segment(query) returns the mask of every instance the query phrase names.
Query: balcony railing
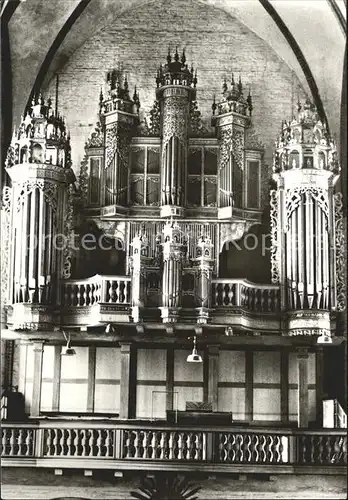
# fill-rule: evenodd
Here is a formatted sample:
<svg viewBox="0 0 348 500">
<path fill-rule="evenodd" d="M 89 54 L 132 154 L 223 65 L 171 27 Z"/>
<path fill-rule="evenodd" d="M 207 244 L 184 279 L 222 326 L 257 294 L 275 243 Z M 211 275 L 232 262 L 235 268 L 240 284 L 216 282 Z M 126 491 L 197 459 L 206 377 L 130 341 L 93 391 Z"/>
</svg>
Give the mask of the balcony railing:
<svg viewBox="0 0 348 500">
<path fill-rule="evenodd" d="M 84 307 L 92 306 L 99 303 L 116 304 L 121 304 L 123 305 L 130 304 L 131 283 L 131 278 L 123 276 L 105 276 L 95 275 L 93 277 L 81 280 L 67 280 L 63 283 L 62 300 L 63 306 Z"/>
<path fill-rule="evenodd" d="M 135 423 L 57 420 L 22 424 L 2 423 L 2 462 L 4 466 L 24 466 L 30 463 L 44 467 L 106 468 L 115 466 L 121 469 L 168 467 L 173 470 L 182 468 L 183 463 L 193 468 L 198 462 L 203 470 L 214 467 L 215 471 L 240 470 L 283 472 L 304 472 L 303 466 L 319 467 L 322 473 L 345 473 L 347 461 L 347 436 L 344 430 L 263 429 L 190 427 L 180 428 L 162 423 Z"/>
<path fill-rule="evenodd" d="M 264 285 L 254 284 L 246 280 L 230 279 L 214 279 L 212 282 L 212 297 L 213 307 L 238 307 L 252 312 L 263 313 L 276 313 L 280 311 L 280 291 L 279 286 L 273 285 Z"/>
</svg>

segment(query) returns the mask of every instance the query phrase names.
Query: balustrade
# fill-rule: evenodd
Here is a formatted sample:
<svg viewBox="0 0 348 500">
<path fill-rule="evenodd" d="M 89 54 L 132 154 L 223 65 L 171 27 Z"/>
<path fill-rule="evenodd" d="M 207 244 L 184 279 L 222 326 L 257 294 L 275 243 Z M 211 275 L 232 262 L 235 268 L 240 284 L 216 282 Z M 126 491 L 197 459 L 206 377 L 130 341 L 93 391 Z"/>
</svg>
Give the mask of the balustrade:
<svg viewBox="0 0 348 500">
<path fill-rule="evenodd" d="M 220 462 L 237 463 L 265 463 L 270 464 L 285 463 L 289 462 L 288 452 L 289 448 L 289 436 L 273 434 L 237 433 L 218 433 L 218 458 Z"/>
<path fill-rule="evenodd" d="M 280 291 L 278 286 L 272 285 L 258 285 L 251 283 L 246 280 L 238 280 L 212 279 L 213 295 L 213 307 L 239 307 L 253 312 L 272 313 L 280 312 Z"/>
<path fill-rule="evenodd" d="M 128 459 L 152 459 L 175 460 L 185 460 L 202 461 L 206 460 L 206 433 L 202 432 L 186 431 L 138 430 L 133 430 L 129 431 L 124 431 L 123 440 L 123 458 Z"/>
<path fill-rule="evenodd" d="M 63 306 L 86 307 L 95 305 L 100 303 L 123 304 L 130 304 L 130 277 L 108 276 L 103 276 L 97 275 L 83 280 L 67 280 L 62 284 L 63 290 L 62 296 L 63 298 Z"/>
<path fill-rule="evenodd" d="M 282 429 L 257 429 L 227 428 L 213 429 L 200 426 L 198 429 L 182 429 L 167 425 L 149 424 L 144 428 L 136 424 L 115 423 L 102 423 L 87 421 L 80 421 L 72 426 L 71 422 L 63 421 L 53 424 L 46 421 L 41 421 L 35 424 L 28 425 L 2 423 L 2 459 L 10 460 L 4 464 L 10 465 L 12 459 L 34 458 L 47 460 L 51 458 L 75 460 L 78 468 L 78 458 L 88 459 L 136 461 L 164 461 L 173 463 L 186 462 L 196 463 L 201 462 L 225 465 L 261 466 L 266 465 L 286 466 L 290 465 L 305 466 L 324 466 L 328 469 L 337 466 L 347 466 L 347 434 L 343 431 L 325 429 L 318 431 Z M 83 460 L 80 467 L 85 467 Z"/>
</svg>

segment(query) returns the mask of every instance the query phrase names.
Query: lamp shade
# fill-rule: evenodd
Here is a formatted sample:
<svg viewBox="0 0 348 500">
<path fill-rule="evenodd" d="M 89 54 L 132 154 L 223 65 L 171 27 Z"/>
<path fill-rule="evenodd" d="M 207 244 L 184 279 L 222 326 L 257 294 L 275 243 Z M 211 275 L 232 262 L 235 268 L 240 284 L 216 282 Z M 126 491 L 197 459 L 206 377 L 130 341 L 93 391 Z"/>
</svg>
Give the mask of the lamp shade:
<svg viewBox="0 0 348 500">
<path fill-rule="evenodd" d="M 194 348 L 192 351 L 192 352 L 187 358 L 187 362 L 200 363 L 203 361 L 201 356 L 198 354 L 197 349 Z"/>
<path fill-rule="evenodd" d="M 325 335 L 320 335 L 317 339 L 317 344 L 332 344 L 332 338 L 328 335 L 327 335 L 323 334 Z"/>
<path fill-rule="evenodd" d="M 72 348 L 68 346 L 67 346 L 63 348 L 61 355 L 64 356 L 71 356 L 76 355 L 76 351 Z"/>
</svg>

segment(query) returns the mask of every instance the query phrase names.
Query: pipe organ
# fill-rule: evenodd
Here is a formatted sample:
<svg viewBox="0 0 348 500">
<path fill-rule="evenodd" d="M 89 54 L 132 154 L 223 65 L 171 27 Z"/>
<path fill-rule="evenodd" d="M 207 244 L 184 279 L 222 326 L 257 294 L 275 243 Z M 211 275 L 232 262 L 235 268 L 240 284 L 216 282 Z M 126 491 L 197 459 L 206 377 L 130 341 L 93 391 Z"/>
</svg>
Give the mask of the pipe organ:
<svg viewBox="0 0 348 500">
<path fill-rule="evenodd" d="M 287 313 L 289 333 L 293 335 L 324 333 L 330 335 L 331 329 L 329 311 L 339 310 L 341 306 L 337 304 L 335 242 L 336 221 L 333 207 L 334 199 L 334 187 L 339 177 L 339 169 L 335 144 L 328 134 L 325 125 L 320 121 L 314 106 L 308 100 L 302 105 L 298 103 L 298 116 L 291 121 L 283 123 L 281 133 L 276 143 L 273 168 L 277 189 L 271 193 L 271 219 L 273 223 L 273 282 L 279 281 L 282 289 L 282 307 Z"/>
<path fill-rule="evenodd" d="M 14 132 L 10 149 L 7 159 L 7 170 L 12 182 L 12 219 L 10 235 L 11 243 L 9 265 L 11 272 L 8 291 L 9 299 L 12 304 L 33 304 L 49 306 L 59 302 L 59 281 L 63 274 L 67 212 L 70 189 L 68 185 L 75 181 L 75 177 L 71 169 L 70 152 L 70 139 L 63 119 L 52 109 L 50 99 L 45 102 L 41 95 L 34 98 L 18 131 Z"/>
</svg>

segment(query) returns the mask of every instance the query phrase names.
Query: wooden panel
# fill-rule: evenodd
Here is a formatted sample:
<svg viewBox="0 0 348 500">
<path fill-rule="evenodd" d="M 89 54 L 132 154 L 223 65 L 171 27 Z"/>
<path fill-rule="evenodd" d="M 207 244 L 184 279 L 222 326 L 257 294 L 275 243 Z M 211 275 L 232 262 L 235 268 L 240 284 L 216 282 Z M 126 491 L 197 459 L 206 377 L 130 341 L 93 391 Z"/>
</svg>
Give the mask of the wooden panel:
<svg viewBox="0 0 348 500">
<path fill-rule="evenodd" d="M 288 351 L 282 351 L 281 354 L 281 418 L 282 422 L 287 422 L 289 418 L 289 386 L 288 382 L 289 360 Z"/>
<path fill-rule="evenodd" d="M 61 376 L 61 350 L 62 350 L 61 346 L 54 346 L 55 351 L 54 354 L 54 376 L 53 381 L 52 404 L 52 411 L 59 411 L 60 392 Z"/>
<path fill-rule="evenodd" d="M 60 399 L 59 411 L 69 411 L 73 412 L 82 411 L 86 412 L 87 408 L 88 363 L 88 347 L 81 347 L 73 346 L 76 352 L 76 356 L 62 356 L 61 361 L 61 376 Z"/>
<path fill-rule="evenodd" d="M 198 381 L 203 383 L 203 363 L 189 363 L 186 361 L 187 357 L 192 352 L 189 350 L 180 350 L 176 349 L 174 352 L 174 384 L 178 381 Z M 200 350 L 198 345 L 198 351 L 201 355 L 203 354 Z"/>
<path fill-rule="evenodd" d="M 43 342 L 34 342 L 33 345 L 34 356 L 33 361 L 33 374 L 32 397 L 30 415 L 34 417 L 39 416 L 40 412 L 40 406 L 42 386 L 42 370 L 43 358 L 44 346 Z"/>
<path fill-rule="evenodd" d="M 88 376 L 87 399 L 87 411 L 92 412 L 94 411 L 95 387 L 95 383 L 96 361 L 96 347 L 93 345 L 89 347 L 88 358 Z"/>
<path fill-rule="evenodd" d="M 309 410 L 308 387 L 308 355 L 306 349 L 300 349 L 298 355 L 298 407 L 298 427 L 307 427 L 309 420 Z"/>
<path fill-rule="evenodd" d="M 95 389 L 94 410 L 97 414 L 98 412 L 113 413 L 119 413 L 120 409 L 120 387 L 119 382 L 113 385 L 109 384 L 102 384 L 100 383 L 96 384 Z"/>
<path fill-rule="evenodd" d="M 166 389 L 167 393 L 166 400 L 166 408 L 169 412 L 174 409 L 174 354 L 174 350 L 172 346 L 167 347 L 166 368 Z"/>
<path fill-rule="evenodd" d="M 203 401 L 203 382 L 201 387 L 182 387 L 174 385 L 174 391 L 178 391 L 178 411 L 185 411 L 186 407 L 186 401 Z M 174 399 L 174 409 L 176 409 L 175 406 L 175 396 Z"/>
<path fill-rule="evenodd" d="M 261 351 L 253 353 L 254 378 L 253 379 L 254 384 L 257 383 L 280 383 L 280 352 L 270 351 Z"/>
<path fill-rule="evenodd" d="M 137 354 L 137 380 L 155 380 L 166 381 L 166 350 L 162 349 L 138 349 Z"/>
<path fill-rule="evenodd" d="M 136 394 L 136 418 L 166 418 L 166 385 L 164 380 L 162 387 L 158 385 L 137 385 Z"/>
<path fill-rule="evenodd" d="M 27 359 L 27 347 L 29 347 L 25 344 L 21 344 L 18 346 L 19 352 L 19 364 L 18 385 L 18 390 L 24 394 L 25 394 L 26 373 Z"/>
<path fill-rule="evenodd" d="M 43 359 L 42 372 L 42 378 L 49 378 L 53 379 L 54 375 L 54 364 L 55 346 L 51 345 L 52 346 L 46 345 L 44 347 Z"/>
<path fill-rule="evenodd" d="M 53 409 L 53 404 L 52 406 L 53 398 L 53 394 L 54 386 L 53 381 L 51 382 L 42 382 L 41 395 L 40 410 L 43 411 L 52 411 Z"/>
<path fill-rule="evenodd" d="M 120 380 L 120 348 L 112 347 L 96 347 L 96 383 L 98 383 L 98 379 Z"/>
<path fill-rule="evenodd" d="M 232 416 L 233 420 L 245 420 L 245 388 L 225 387 L 219 387 L 218 392 L 218 411 L 232 412 Z"/>
<path fill-rule="evenodd" d="M 135 405 L 136 391 L 136 361 L 137 353 L 135 347 L 132 343 L 121 343 L 121 366 L 120 389 L 120 418 L 134 418 L 136 409 Z"/>
<path fill-rule="evenodd" d="M 218 378 L 219 356 L 219 350 L 218 346 L 208 346 L 208 359 L 209 363 L 208 374 L 208 401 L 212 403 L 212 407 L 213 411 L 217 411 L 218 407 Z"/>
<path fill-rule="evenodd" d="M 246 420 L 253 420 L 253 351 L 246 351 L 245 356 L 245 375 L 246 373 L 245 381 L 246 385 L 245 390 L 245 408 Z"/>
<path fill-rule="evenodd" d="M 277 421 L 281 419 L 280 411 L 281 407 L 280 401 L 281 397 L 280 389 L 254 388 L 253 393 L 253 420 L 275 420 Z"/>
<path fill-rule="evenodd" d="M 245 382 L 245 351 L 236 351 L 232 350 L 230 351 L 220 351 L 219 356 L 219 382 Z"/>
</svg>

